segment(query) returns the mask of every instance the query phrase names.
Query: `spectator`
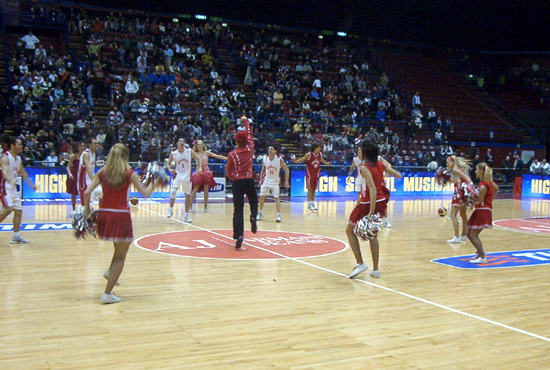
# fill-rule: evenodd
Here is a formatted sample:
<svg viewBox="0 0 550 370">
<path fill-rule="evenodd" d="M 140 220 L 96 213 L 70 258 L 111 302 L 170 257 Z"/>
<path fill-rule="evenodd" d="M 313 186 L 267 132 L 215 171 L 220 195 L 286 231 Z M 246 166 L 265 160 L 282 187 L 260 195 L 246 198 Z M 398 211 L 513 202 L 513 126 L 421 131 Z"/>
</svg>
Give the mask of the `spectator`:
<svg viewBox="0 0 550 370">
<path fill-rule="evenodd" d="M 501 163 L 501 167 L 503 170 L 503 181 L 506 185 L 507 184 L 511 178 L 513 173 L 513 164 L 509 155 L 505 157 L 505 158 Z"/>
<path fill-rule="evenodd" d="M 438 146 L 442 145 L 443 141 L 443 136 L 441 131 L 442 130 L 438 128 L 434 134 L 434 145 Z"/>
<path fill-rule="evenodd" d="M 550 165 L 547 161 L 546 159 L 543 159 L 541 163 L 541 173 L 546 176 L 550 175 Z"/>
<path fill-rule="evenodd" d="M 139 86 L 137 82 L 134 79 L 132 75 L 130 75 L 126 83 L 125 88 L 126 96 L 131 100 L 135 99 L 139 90 Z"/>
<path fill-rule="evenodd" d="M 491 167 L 493 167 L 494 159 L 490 148 L 488 148 L 486 153 L 484 157 L 484 162 L 488 164 Z"/>
<path fill-rule="evenodd" d="M 530 166 L 530 173 L 532 174 L 539 175 L 543 172 L 542 171 L 541 163 L 535 158 Z"/>
<path fill-rule="evenodd" d="M 29 33 L 20 39 L 25 43 L 25 49 L 27 57 L 27 58 L 32 59 L 35 53 L 36 44 L 37 44 L 41 41 L 33 34 L 32 30 L 29 30 Z"/>
<path fill-rule="evenodd" d="M 517 177 L 521 177 L 523 173 L 523 169 L 524 163 L 521 158 L 519 154 L 517 154 L 514 161 L 514 176 Z"/>
<path fill-rule="evenodd" d="M 420 97 L 418 90 L 414 96 L 413 95 L 412 102 L 412 107 L 420 109 L 420 108 L 422 105 Z"/>
<path fill-rule="evenodd" d="M 56 154 L 55 150 L 51 150 L 49 155 L 46 158 L 44 163 L 46 167 L 53 167 L 57 166 L 58 162 L 58 158 L 56 155 Z"/>
</svg>

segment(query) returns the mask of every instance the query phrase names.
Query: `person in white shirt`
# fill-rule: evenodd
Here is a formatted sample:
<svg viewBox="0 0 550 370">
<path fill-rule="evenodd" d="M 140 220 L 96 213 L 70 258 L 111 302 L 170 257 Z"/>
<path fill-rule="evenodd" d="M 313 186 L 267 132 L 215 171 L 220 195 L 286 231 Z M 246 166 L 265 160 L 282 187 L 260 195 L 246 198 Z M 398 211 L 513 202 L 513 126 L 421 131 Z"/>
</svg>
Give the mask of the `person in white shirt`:
<svg viewBox="0 0 550 370">
<path fill-rule="evenodd" d="M 9 244 L 27 244 L 30 242 L 24 238 L 19 234 L 22 216 L 22 204 L 19 187 L 21 186 L 17 181 L 19 174 L 36 192 L 37 188 L 30 179 L 22 164 L 19 154 L 23 149 L 23 145 L 21 140 L 11 136 L 7 138 L 8 151 L 1 155 L 0 160 L 1 171 L 0 188 L 0 222 L 4 221 L 8 215 L 14 212 L 13 223 L 14 234 Z"/>
<path fill-rule="evenodd" d="M 289 171 L 288 167 L 282 158 L 278 154 L 278 148 L 274 145 L 268 147 L 268 155 L 263 160 L 262 169 L 260 175 L 260 193 L 259 208 L 257 220 L 262 220 L 263 216 L 263 209 L 266 197 L 271 192 L 275 200 L 277 213 L 276 222 L 281 222 L 280 189 L 280 173 L 281 167 L 285 172 L 285 183 L 284 187 L 290 188 L 289 179 Z"/>
<path fill-rule="evenodd" d="M 530 167 L 530 173 L 533 174 L 541 174 L 542 170 L 542 167 L 540 162 L 536 159 L 534 159 L 534 160 Z"/>
<path fill-rule="evenodd" d="M 35 35 L 34 36 L 31 29 L 29 33 L 20 39 L 21 41 L 25 42 L 25 48 L 30 55 L 29 56 L 35 55 L 34 54 L 36 46 L 40 41 Z"/>
<path fill-rule="evenodd" d="M 132 76 L 129 76 L 127 82 L 125 86 L 125 92 L 130 96 L 130 100 L 134 99 L 139 90 L 139 86 L 137 82 L 134 80 Z"/>
<path fill-rule="evenodd" d="M 201 159 L 196 153 L 196 152 L 185 145 L 185 139 L 181 138 L 178 141 L 176 150 L 172 151 L 168 160 L 167 166 L 172 175 L 170 206 L 167 215 L 168 219 L 173 216 L 173 210 L 176 199 L 176 195 L 180 188 L 180 186 L 185 194 L 185 212 L 183 222 L 190 223 L 192 222 L 189 216 L 189 211 L 192 204 L 191 194 L 192 188 L 191 181 L 192 159 L 194 158 L 197 164 L 196 172 L 200 174 L 202 171 L 202 163 Z M 175 168 L 170 167 L 173 162 L 175 166 Z"/>
<path fill-rule="evenodd" d="M 543 159 L 541 163 L 541 171 L 543 175 L 550 175 L 550 165 L 547 161 L 546 159 Z"/>
</svg>

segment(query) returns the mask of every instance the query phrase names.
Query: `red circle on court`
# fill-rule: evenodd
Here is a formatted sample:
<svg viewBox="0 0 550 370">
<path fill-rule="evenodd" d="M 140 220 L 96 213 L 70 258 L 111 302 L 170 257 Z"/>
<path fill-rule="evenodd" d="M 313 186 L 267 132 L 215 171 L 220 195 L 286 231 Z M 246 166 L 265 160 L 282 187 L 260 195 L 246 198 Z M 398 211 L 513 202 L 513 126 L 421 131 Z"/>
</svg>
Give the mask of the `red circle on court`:
<svg viewBox="0 0 550 370">
<path fill-rule="evenodd" d="M 323 236 L 294 232 L 268 231 L 259 231 L 255 234 L 245 231 L 245 240 L 242 246 L 244 250 L 235 250 L 235 241 L 232 237 L 232 230 L 195 230 L 187 231 L 183 230 L 150 235 L 139 238 L 133 243 L 139 248 L 163 254 L 201 258 L 230 259 L 240 259 L 244 260 L 257 259 L 276 259 L 313 257 L 327 255 L 344 251 L 349 245 L 339 240 Z"/>
<path fill-rule="evenodd" d="M 546 217 L 532 217 L 534 218 L 511 219 L 498 220 L 493 222 L 494 225 L 504 228 L 527 232 L 539 233 L 544 234 L 550 234 L 550 218 Z"/>
</svg>

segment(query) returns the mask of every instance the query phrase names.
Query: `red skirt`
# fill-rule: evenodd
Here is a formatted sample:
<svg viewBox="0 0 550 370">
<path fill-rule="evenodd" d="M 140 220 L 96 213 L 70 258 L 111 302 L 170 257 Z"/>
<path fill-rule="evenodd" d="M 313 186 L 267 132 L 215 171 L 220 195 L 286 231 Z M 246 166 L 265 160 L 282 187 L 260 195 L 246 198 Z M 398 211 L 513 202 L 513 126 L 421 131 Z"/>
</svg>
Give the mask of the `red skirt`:
<svg viewBox="0 0 550 370">
<path fill-rule="evenodd" d="M 491 228 L 493 227 L 492 222 L 492 211 L 489 209 L 474 209 L 474 210 L 467 222 L 467 228 L 472 229 L 476 229 Z"/>
<path fill-rule="evenodd" d="M 66 193 L 73 195 L 79 195 L 78 189 L 76 176 L 73 178 L 72 179 L 68 176 L 67 175 L 66 188 Z"/>
<path fill-rule="evenodd" d="M 359 203 L 354 209 L 350 215 L 348 223 L 353 226 L 360 220 L 369 213 L 370 209 L 370 203 Z M 379 213 L 381 217 L 385 217 L 387 208 L 388 200 L 384 198 L 384 200 L 376 202 L 375 210 L 374 213 Z"/>
<path fill-rule="evenodd" d="M 97 222 L 97 230 L 99 239 L 116 242 L 131 242 L 134 240 L 133 233 L 133 229 L 131 215 L 128 210 L 121 210 L 107 211 L 100 209 L 99 212 Z"/>
<path fill-rule="evenodd" d="M 198 192 L 202 192 L 204 187 L 204 185 L 208 185 L 209 189 L 213 189 L 217 184 L 214 179 L 213 174 L 211 171 L 206 171 L 199 174 L 196 172 L 192 174 L 191 178 L 191 182 L 193 187 L 194 188 L 198 186 Z"/>
</svg>

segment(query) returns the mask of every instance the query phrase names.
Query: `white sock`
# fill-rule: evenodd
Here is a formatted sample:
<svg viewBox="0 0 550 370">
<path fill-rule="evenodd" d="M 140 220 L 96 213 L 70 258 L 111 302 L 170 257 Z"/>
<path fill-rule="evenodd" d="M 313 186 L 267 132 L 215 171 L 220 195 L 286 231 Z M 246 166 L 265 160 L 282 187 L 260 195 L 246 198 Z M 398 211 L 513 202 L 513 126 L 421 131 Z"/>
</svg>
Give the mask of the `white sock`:
<svg viewBox="0 0 550 370">
<path fill-rule="evenodd" d="M 281 217 L 281 213 L 277 213 L 277 216 L 280 217 Z"/>
<path fill-rule="evenodd" d="M 14 232 L 14 235 L 12 236 L 16 237 L 20 237 L 21 236 L 19 232 Z"/>
</svg>

